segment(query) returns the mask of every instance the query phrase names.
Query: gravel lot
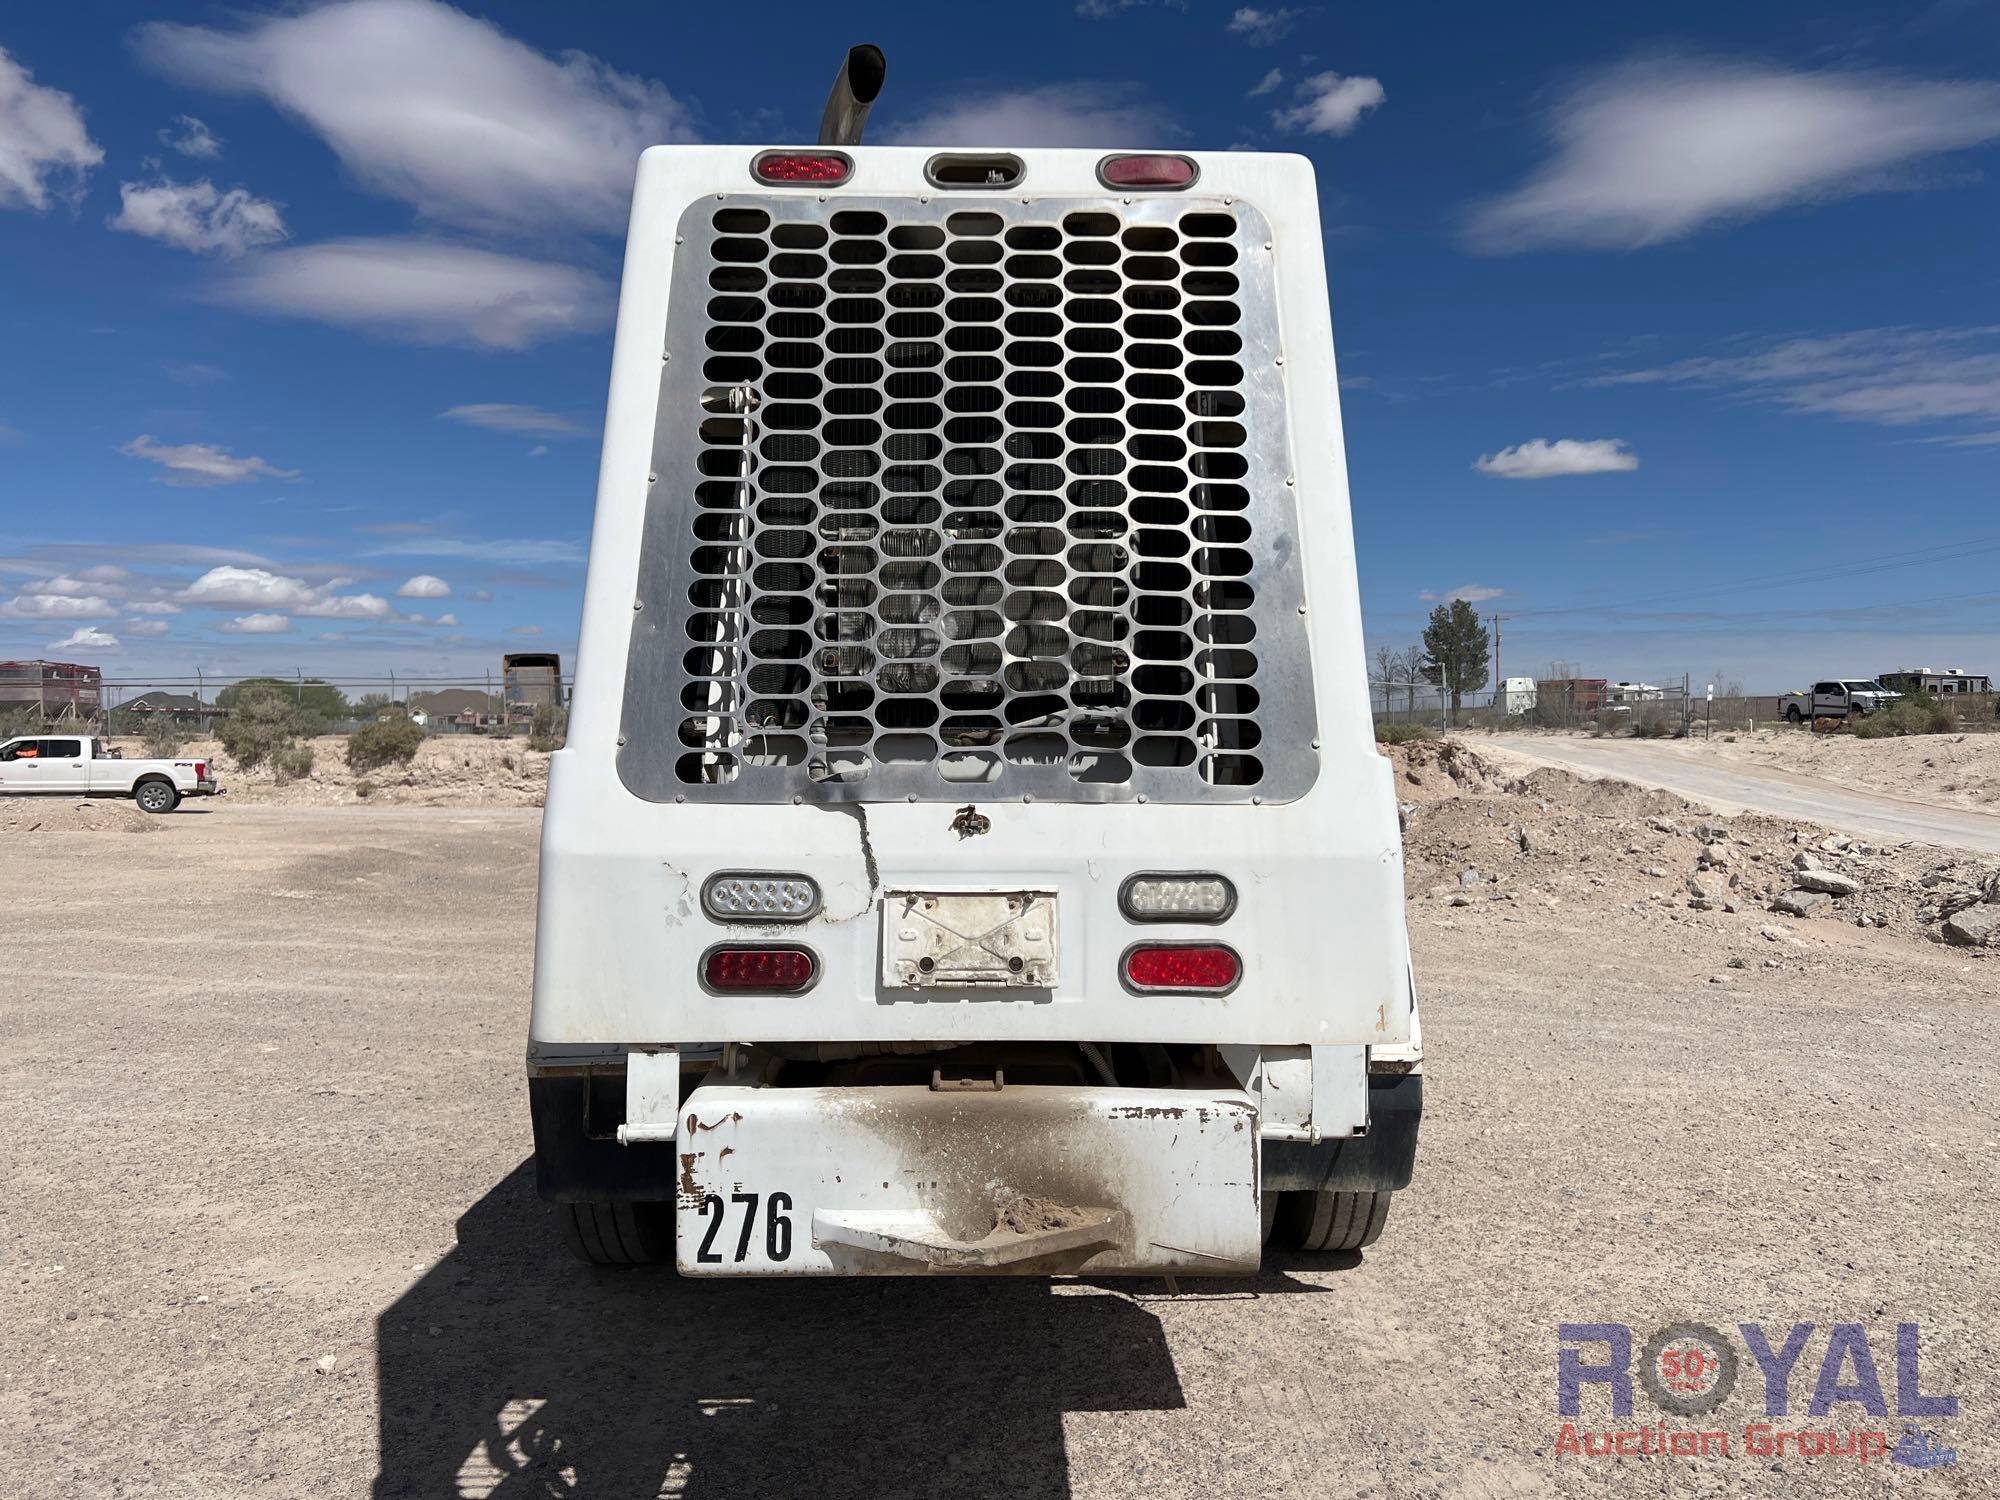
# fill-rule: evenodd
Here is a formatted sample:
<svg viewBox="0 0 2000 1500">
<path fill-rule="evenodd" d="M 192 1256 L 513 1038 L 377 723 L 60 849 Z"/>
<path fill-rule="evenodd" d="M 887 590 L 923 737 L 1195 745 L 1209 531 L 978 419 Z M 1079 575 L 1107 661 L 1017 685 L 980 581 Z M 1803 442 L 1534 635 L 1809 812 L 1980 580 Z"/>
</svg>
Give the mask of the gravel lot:
<svg viewBox="0 0 2000 1500">
<path fill-rule="evenodd" d="M 587 1270 L 568 1262 L 532 1189 L 522 1067 L 538 812 L 531 808 L 265 807 L 222 803 L 177 814 L 144 839 L 69 828 L 0 836 L 10 907 L 8 1004 L 0 1008 L 0 1140 L 9 1267 L 0 1372 L 17 1492 L 37 1496 L 793 1496 L 1536 1496 L 1554 1493 L 1991 1494 L 2000 1274 L 1996 1269 L 1996 963 L 1900 933 L 1818 922 L 1771 944 L 1753 917 L 1701 927 L 1621 903 L 1411 905 L 1431 1078 L 1418 1175 L 1374 1250 L 1327 1265 L 1279 1261 L 1254 1283 L 1081 1285 L 1020 1282 L 709 1283 Z M 1930 1474 L 1823 1458 L 1557 1458 L 1556 1324 L 1617 1321 L 1647 1333 L 1682 1317 L 1721 1326 L 1820 1324 L 1792 1380 L 1792 1426 L 1896 1428 L 1848 1403 L 1816 1423 L 1803 1414 L 1831 1322 L 1866 1323 L 1893 1403 L 1895 1322 L 1921 1323 L 1924 1390 L 1958 1395 L 1959 1418 L 1928 1422 L 1961 1458 Z M 1708 1425 L 1738 1432 L 1761 1413 L 1762 1382 L 1746 1357 L 1742 1382 Z M 1585 1426 L 1611 1425 L 1594 1391 Z M 1709 982 L 1734 953 L 1751 966 Z"/>
</svg>

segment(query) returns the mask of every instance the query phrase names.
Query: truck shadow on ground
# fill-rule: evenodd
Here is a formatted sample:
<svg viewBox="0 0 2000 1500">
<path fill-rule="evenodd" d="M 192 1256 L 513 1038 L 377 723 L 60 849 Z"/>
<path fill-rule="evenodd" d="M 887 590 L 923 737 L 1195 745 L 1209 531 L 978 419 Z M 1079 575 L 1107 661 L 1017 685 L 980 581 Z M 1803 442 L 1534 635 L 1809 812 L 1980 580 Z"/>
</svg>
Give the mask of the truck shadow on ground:
<svg viewBox="0 0 2000 1500">
<path fill-rule="evenodd" d="M 508 1174 L 458 1221 L 458 1247 L 379 1316 L 380 1500 L 445 1496 L 808 1496 L 1069 1496 L 1063 1417 L 1066 1412 L 1181 1409 L 1185 1403 L 1162 1326 L 1152 1313 L 1121 1296 L 1057 1296 L 1048 1280 L 686 1281 L 665 1267 L 619 1272 L 582 1267 L 562 1249 L 550 1211 L 536 1198 L 531 1160 Z M 1263 1277 L 1259 1291 L 1308 1290 L 1282 1277 Z"/>
</svg>

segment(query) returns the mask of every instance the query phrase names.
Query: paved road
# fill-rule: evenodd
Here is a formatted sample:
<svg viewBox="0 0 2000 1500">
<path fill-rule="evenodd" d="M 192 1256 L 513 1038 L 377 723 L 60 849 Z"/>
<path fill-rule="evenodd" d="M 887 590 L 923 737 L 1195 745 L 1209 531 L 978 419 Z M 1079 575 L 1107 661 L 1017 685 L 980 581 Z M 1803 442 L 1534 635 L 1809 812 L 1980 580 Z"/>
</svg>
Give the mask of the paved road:
<svg viewBox="0 0 2000 1500">
<path fill-rule="evenodd" d="M 1492 746 L 1525 759 L 1593 775 L 1608 775 L 1701 801 L 1722 813 L 1752 811 L 1801 820 L 1886 841 L 1910 841 L 2000 854 L 2000 816 L 1851 789 L 1779 768 L 1723 761 L 1697 745 L 1628 740 L 1551 739 L 1522 737 L 1477 744 L 1482 753 Z"/>
</svg>

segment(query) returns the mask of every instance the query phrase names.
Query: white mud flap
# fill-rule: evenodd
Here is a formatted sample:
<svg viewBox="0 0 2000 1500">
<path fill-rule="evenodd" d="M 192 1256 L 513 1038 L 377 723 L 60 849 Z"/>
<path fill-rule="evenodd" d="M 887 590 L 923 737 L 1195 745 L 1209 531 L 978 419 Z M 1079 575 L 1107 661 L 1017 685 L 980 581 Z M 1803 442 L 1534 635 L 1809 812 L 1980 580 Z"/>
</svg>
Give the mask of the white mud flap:
<svg viewBox="0 0 2000 1500">
<path fill-rule="evenodd" d="M 1237 1090 L 1184 1091 L 1006 1085 L 983 1091 L 910 1087 L 769 1088 L 704 1085 L 685 1099 L 680 1114 L 677 1264 L 686 1275 L 1149 1274 L 1254 1275 L 1260 1259 L 1257 1113 L 1251 1096 Z"/>
</svg>

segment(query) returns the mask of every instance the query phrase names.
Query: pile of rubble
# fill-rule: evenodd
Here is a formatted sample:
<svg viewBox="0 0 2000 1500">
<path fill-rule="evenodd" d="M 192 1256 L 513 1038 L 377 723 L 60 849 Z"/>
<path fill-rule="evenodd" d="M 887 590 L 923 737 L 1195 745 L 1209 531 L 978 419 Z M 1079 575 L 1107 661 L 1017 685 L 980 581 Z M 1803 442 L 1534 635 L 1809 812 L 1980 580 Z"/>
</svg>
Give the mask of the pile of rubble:
<svg viewBox="0 0 2000 1500">
<path fill-rule="evenodd" d="M 1454 741 L 1397 746 L 1391 749 L 1405 833 L 1406 879 L 1409 899 L 1462 907 L 1491 902 L 1538 902 L 1552 907 L 1623 906 L 1680 921 L 1705 920 L 1697 914 L 1742 915 L 1793 922 L 1840 920 L 1862 928 L 1881 928 L 1973 949 L 2000 950 L 2000 868 L 1968 855 L 1912 844 L 1884 845 L 1761 814 L 1723 818 L 1674 795 L 1613 780 L 1587 780 L 1553 768 L 1512 777 Z"/>
</svg>

